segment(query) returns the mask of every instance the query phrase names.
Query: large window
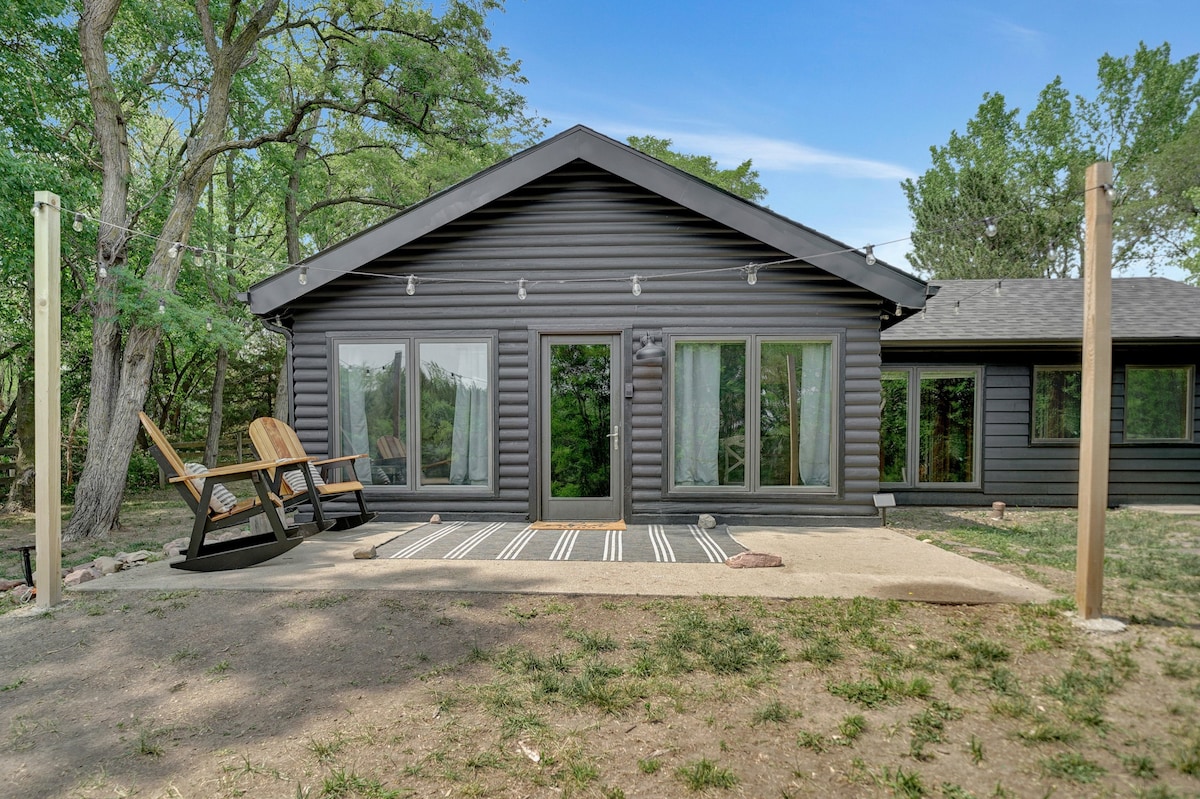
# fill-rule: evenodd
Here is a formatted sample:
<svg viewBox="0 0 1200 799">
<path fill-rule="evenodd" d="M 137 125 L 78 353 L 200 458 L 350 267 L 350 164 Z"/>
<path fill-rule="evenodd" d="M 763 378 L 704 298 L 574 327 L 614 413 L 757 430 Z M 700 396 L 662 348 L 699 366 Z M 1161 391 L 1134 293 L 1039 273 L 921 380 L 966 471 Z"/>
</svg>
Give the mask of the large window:
<svg viewBox="0 0 1200 799">
<path fill-rule="evenodd" d="M 1124 440 L 1129 441 L 1190 441 L 1192 437 L 1191 421 L 1193 374 L 1191 366 L 1126 366 Z"/>
<path fill-rule="evenodd" d="M 1076 441 L 1080 438 L 1081 398 L 1081 370 L 1076 367 L 1034 367 L 1032 431 L 1032 440 L 1036 442 Z"/>
<path fill-rule="evenodd" d="M 492 399 L 489 340 L 404 339 L 386 343 L 339 342 L 336 347 L 338 364 L 337 405 L 339 451 L 343 454 L 369 453 L 370 457 L 356 462 L 357 476 L 365 484 L 419 488 L 429 486 L 489 486 L 491 482 Z M 415 361 L 417 369 L 407 367 Z"/>
<path fill-rule="evenodd" d="M 977 369 L 942 368 L 916 368 L 888 371 L 881 374 L 882 392 L 880 455 L 880 483 L 899 485 L 972 487 L 979 485 L 978 464 L 979 404 L 978 397 L 979 373 Z"/>
<path fill-rule="evenodd" d="M 834 346 L 831 340 L 803 341 L 751 336 L 728 340 L 676 338 L 672 345 L 672 374 L 671 483 L 673 488 L 726 488 L 753 491 L 817 489 L 828 493 L 833 487 Z"/>
</svg>

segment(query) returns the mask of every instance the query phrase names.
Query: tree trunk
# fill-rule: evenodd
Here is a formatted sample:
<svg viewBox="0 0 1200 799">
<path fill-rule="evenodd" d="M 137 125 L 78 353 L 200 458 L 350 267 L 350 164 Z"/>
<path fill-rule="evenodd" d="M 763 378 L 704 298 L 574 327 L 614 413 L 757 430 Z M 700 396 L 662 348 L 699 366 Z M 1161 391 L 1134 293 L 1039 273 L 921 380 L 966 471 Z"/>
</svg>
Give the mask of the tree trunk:
<svg viewBox="0 0 1200 799">
<path fill-rule="evenodd" d="M 16 423 L 14 436 L 17 449 L 14 464 L 14 481 L 11 486 L 4 510 L 11 513 L 34 510 L 35 506 L 36 476 L 35 467 L 35 413 L 33 375 L 20 377 L 13 403 Z"/>
<path fill-rule="evenodd" d="M 226 348 L 221 347 L 218 351 L 215 367 L 211 403 L 211 412 L 203 462 L 209 468 L 214 468 L 217 464 L 219 445 L 222 429 L 223 407 L 223 393 L 229 357 Z"/>
<path fill-rule="evenodd" d="M 112 283 L 98 288 L 93 336 L 93 367 L 88 425 L 90 446 L 76 491 L 74 512 L 62 535 L 64 542 L 105 535 L 118 518 L 130 458 L 139 427 L 137 413 L 143 408 L 161 329 L 134 323 L 130 326 L 122 349 L 121 320 Z M 205 3 L 196 6 L 212 61 L 212 75 L 207 87 L 206 113 L 184 156 L 168 211 L 144 276 L 144 303 L 173 292 L 183 259 L 169 254 L 175 242 L 186 243 L 201 198 L 215 167 L 215 156 L 227 133 L 232 79 L 279 4 L 279 0 L 266 0 L 233 39 L 220 44 Z M 80 53 L 88 82 L 90 104 L 95 118 L 95 135 L 103 167 L 99 257 L 104 264 L 124 260 L 129 184 L 132 175 L 125 114 L 109 70 L 105 38 L 115 19 L 121 0 L 84 0 L 79 26 Z"/>
</svg>

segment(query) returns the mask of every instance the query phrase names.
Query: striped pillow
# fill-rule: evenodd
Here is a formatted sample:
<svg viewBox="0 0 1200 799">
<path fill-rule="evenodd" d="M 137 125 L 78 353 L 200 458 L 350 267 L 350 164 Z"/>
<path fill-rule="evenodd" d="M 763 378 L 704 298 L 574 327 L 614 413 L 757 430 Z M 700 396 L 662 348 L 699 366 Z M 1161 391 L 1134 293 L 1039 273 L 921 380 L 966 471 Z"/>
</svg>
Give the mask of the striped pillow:
<svg viewBox="0 0 1200 799">
<path fill-rule="evenodd" d="M 215 513 L 225 513 L 231 510 L 237 503 L 236 496 L 221 483 L 214 483 L 210 501 L 210 510 Z M 204 465 L 196 463 L 184 463 L 185 470 L 188 475 L 201 475 L 207 473 L 208 469 Z M 198 490 L 202 492 L 205 480 L 201 478 L 193 481 Z"/>
<path fill-rule="evenodd" d="M 283 479 L 292 489 L 296 493 L 302 493 L 307 492 L 308 488 L 303 475 L 298 469 L 293 469 L 284 473 Z M 325 485 L 325 482 L 316 468 L 310 463 L 306 465 L 312 480 L 314 487 L 319 488 Z"/>
</svg>

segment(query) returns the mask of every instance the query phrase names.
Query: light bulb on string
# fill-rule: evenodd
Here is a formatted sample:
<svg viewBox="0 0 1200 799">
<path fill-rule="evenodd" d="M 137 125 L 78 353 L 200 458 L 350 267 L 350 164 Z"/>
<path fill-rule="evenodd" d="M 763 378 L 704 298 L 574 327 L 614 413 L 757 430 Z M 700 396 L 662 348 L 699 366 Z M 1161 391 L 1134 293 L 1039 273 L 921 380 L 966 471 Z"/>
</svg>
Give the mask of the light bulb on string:
<svg viewBox="0 0 1200 799">
<path fill-rule="evenodd" d="M 165 306 L 165 299 L 161 296 L 158 301 L 158 314 L 162 315 L 165 314 L 166 307 Z"/>
<path fill-rule="evenodd" d="M 98 278 L 102 280 L 108 278 L 108 272 L 103 262 L 100 262 L 98 268 Z"/>
<path fill-rule="evenodd" d="M 298 281 L 300 285 L 307 285 L 308 281 L 308 268 L 305 266 L 300 266 L 298 276 Z"/>
<path fill-rule="evenodd" d="M 528 297 L 527 286 L 527 281 L 521 278 L 518 282 L 517 296 L 519 300 L 524 300 Z"/>
<path fill-rule="evenodd" d="M 955 315 L 960 315 L 960 301 L 955 301 L 954 311 Z"/>
<path fill-rule="evenodd" d="M 74 220 L 72 226 L 73 230 L 77 232 L 82 232 L 84 226 L 82 213 L 77 212 L 74 216 Z"/>
<path fill-rule="evenodd" d="M 757 284 L 758 278 L 757 274 L 759 269 L 759 266 L 752 264 L 746 267 L 745 266 L 746 276 L 746 281 L 749 286 L 753 286 Z"/>
<path fill-rule="evenodd" d="M 996 236 L 998 232 L 997 222 L 995 217 L 986 217 L 984 220 L 984 232 L 987 237 L 992 238 Z"/>
<path fill-rule="evenodd" d="M 193 265 L 198 268 L 204 267 L 204 256 L 202 248 L 197 247 L 192 249 Z"/>
<path fill-rule="evenodd" d="M 207 332 L 211 332 L 213 328 L 213 325 L 211 317 L 206 318 L 205 328 Z"/>
<path fill-rule="evenodd" d="M 865 261 L 867 265 L 874 265 L 877 263 L 877 259 L 874 253 L 874 245 L 867 245 L 864 247 L 865 257 Z"/>
<path fill-rule="evenodd" d="M 416 278 L 412 275 L 408 275 L 407 283 L 405 291 L 408 296 L 413 296 L 416 291 Z"/>
<path fill-rule="evenodd" d="M 168 251 L 169 258 L 173 259 L 177 258 L 183 246 L 181 242 L 176 242 L 171 245 Z"/>
<path fill-rule="evenodd" d="M 1106 183 L 1101 185 L 1101 187 L 1106 195 L 1110 200 L 1114 198 L 1115 194 L 1115 188 L 1113 184 Z"/>
<path fill-rule="evenodd" d="M 631 281 L 631 288 L 633 296 L 640 296 L 642 292 L 642 288 L 639 276 L 635 275 Z"/>
<path fill-rule="evenodd" d="M 995 296 L 1002 296 L 1002 280 L 997 280 L 994 288 L 994 292 Z"/>
</svg>

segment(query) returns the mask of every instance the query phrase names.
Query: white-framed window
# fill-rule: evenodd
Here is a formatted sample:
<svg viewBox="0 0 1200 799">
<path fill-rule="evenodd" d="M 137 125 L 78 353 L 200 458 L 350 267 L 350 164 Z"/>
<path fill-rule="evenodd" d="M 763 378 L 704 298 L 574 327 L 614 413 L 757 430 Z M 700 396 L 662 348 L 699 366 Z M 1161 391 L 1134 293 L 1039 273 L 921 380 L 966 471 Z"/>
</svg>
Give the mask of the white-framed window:
<svg viewBox="0 0 1200 799">
<path fill-rule="evenodd" d="M 1129 442 L 1190 442 L 1193 436 L 1192 419 L 1194 376 L 1194 366 L 1158 366 L 1126 365 L 1125 373 L 1124 441 Z"/>
<path fill-rule="evenodd" d="M 491 369 L 493 342 L 486 338 L 461 337 L 416 337 L 385 340 L 334 339 L 332 348 L 337 366 L 330 420 L 335 422 L 335 451 L 344 455 L 366 453 L 371 457 L 354 462 L 358 479 L 365 484 L 415 489 L 446 486 L 460 488 L 489 489 L 493 484 L 494 376 Z"/>
<path fill-rule="evenodd" d="M 974 367 L 910 367 L 901 369 L 886 369 L 881 374 L 881 415 L 880 464 L 881 484 L 895 486 L 972 488 L 980 486 L 981 370 Z"/>
<path fill-rule="evenodd" d="M 1080 439 L 1081 423 L 1082 372 L 1079 366 L 1034 366 L 1033 378 L 1031 430 L 1031 441 L 1037 443 L 1076 442 Z"/>
<path fill-rule="evenodd" d="M 833 493 L 836 489 L 834 414 L 837 401 L 837 348 L 834 336 L 806 337 L 755 335 L 715 337 L 671 336 L 670 373 L 669 485 L 675 491 L 800 492 Z"/>
</svg>

